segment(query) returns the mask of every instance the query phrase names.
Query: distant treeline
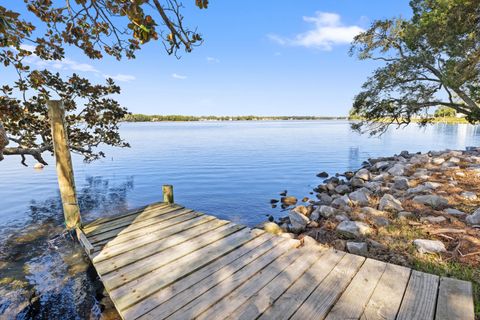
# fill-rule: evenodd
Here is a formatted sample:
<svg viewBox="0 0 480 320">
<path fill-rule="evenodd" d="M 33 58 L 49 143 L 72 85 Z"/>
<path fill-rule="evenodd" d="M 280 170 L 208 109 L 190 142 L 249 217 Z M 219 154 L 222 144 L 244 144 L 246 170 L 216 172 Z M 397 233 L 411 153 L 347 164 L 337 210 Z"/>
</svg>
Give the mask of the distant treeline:
<svg viewBox="0 0 480 320">
<path fill-rule="evenodd" d="M 251 115 L 245 116 L 196 116 L 174 115 L 155 115 L 133 114 L 129 114 L 125 116 L 124 121 L 131 122 L 149 122 L 172 121 L 247 121 L 270 120 L 328 120 L 347 119 L 347 117 L 328 117 L 306 116 L 255 116 Z"/>
</svg>

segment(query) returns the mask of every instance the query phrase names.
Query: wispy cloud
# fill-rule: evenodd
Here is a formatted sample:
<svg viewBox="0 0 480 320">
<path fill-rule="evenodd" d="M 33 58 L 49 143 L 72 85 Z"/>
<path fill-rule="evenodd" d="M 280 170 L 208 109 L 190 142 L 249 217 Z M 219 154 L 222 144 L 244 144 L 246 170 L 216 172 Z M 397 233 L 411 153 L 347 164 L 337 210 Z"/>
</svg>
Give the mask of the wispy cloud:
<svg viewBox="0 0 480 320">
<path fill-rule="evenodd" d="M 346 26 L 341 23 L 341 16 L 335 13 L 321 12 L 316 12 L 314 17 L 303 16 L 303 20 L 314 25 L 314 28 L 305 32 L 298 34 L 293 38 L 284 37 L 274 34 L 267 35 L 271 40 L 283 46 L 300 46 L 308 48 L 315 48 L 328 51 L 332 49 L 334 45 L 346 44 L 350 43 L 356 35 L 364 31 L 361 27 L 354 25 Z"/>
<path fill-rule="evenodd" d="M 220 60 L 214 57 L 210 57 L 210 56 L 206 58 L 207 62 L 211 64 L 219 63 L 220 61 Z"/>
<path fill-rule="evenodd" d="M 132 81 L 136 79 L 136 77 L 132 75 L 120 74 L 116 74 L 118 75 L 104 75 L 105 78 L 110 78 L 116 81 L 123 82 L 128 82 Z"/>
<path fill-rule="evenodd" d="M 172 76 L 173 78 L 181 80 L 187 79 L 187 76 L 176 74 L 178 73 L 173 73 Z"/>
<path fill-rule="evenodd" d="M 92 65 L 85 63 L 81 63 L 77 61 L 67 58 L 62 59 L 64 60 L 46 60 L 40 59 L 37 55 L 33 54 L 24 59 L 24 62 L 28 64 L 33 65 L 40 68 L 49 68 L 61 70 L 69 70 L 81 72 L 99 73 L 99 71 Z M 35 48 L 33 46 L 23 45 L 22 48 L 29 51 L 33 52 Z"/>
</svg>

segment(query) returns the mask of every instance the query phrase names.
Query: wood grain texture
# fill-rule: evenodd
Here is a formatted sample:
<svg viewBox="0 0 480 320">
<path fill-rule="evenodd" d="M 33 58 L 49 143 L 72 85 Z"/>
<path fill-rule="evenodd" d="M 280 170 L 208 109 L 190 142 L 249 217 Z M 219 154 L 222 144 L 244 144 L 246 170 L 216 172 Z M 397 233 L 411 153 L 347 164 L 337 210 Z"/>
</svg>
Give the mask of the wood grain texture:
<svg viewBox="0 0 480 320">
<path fill-rule="evenodd" d="M 330 311 L 325 319 L 332 320 L 357 319 L 361 316 L 383 273 L 386 267 L 386 263 L 368 258 L 364 263 L 351 282 Z"/>
<path fill-rule="evenodd" d="M 342 259 L 328 275 L 316 288 L 308 298 L 295 313 L 291 319 L 323 319 L 343 292 L 364 262 L 365 258 L 358 256 L 347 254 Z"/>
<path fill-rule="evenodd" d="M 437 306 L 435 319 L 438 320 L 461 319 L 466 320 L 474 320 L 474 305 L 472 297 L 472 284 L 468 282 L 449 278 L 441 277 L 439 289 Z"/>
<path fill-rule="evenodd" d="M 266 310 L 298 279 L 316 262 L 319 260 L 322 255 L 326 253 L 326 250 L 321 251 L 316 249 L 312 250 L 303 247 L 304 255 L 295 261 L 286 269 L 263 288 L 252 296 L 239 307 L 227 316 L 225 313 L 225 319 L 236 320 L 246 320 L 255 319 L 261 315 Z"/>
<path fill-rule="evenodd" d="M 186 305 L 167 318 L 168 319 L 191 319 L 196 317 L 207 309 L 213 304 L 237 288 L 243 283 L 247 281 L 265 267 L 290 250 L 294 250 L 287 239 L 286 244 L 281 244 L 273 250 L 258 258 L 223 281 L 219 282 L 212 288 L 200 296 L 193 299 Z"/>
<path fill-rule="evenodd" d="M 438 276 L 416 271 L 412 271 L 411 275 L 397 318 L 399 320 L 407 320 L 416 319 L 433 320 L 435 313 L 435 309 L 439 279 Z"/>
<path fill-rule="evenodd" d="M 324 255 L 287 290 L 270 308 L 265 311 L 259 319 L 289 319 L 313 292 L 332 271 L 345 256 L 344 252 L 330 251 Z"/>
<path fill-rule="evenodd" d="M 409 280 L 411 269 L 391 264 L 387 264 L 386 268 L 368 303 L 360 320 L 394 320 L 400 307 L 401 302 Z"/>
</svg>

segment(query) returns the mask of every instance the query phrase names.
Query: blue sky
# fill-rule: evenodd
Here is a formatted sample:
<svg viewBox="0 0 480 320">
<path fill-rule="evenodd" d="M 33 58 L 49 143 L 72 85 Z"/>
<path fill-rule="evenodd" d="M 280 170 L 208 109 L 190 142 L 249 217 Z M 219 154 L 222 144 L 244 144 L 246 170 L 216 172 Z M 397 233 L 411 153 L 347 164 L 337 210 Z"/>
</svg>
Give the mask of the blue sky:
<svg viewBox="0 0 480 320">
<path fill-rule="evenodd" d="M 166 54 L 161 43 L 148 43 L 137 55 L 137 59 L 117 61 L 111 58 L 92 62 L 76 49 L 69 49 L 67 61 L 47 66 L 65 73 L 77 72 L 95 82 L 103 81 L 105 76 L 114 76 L 122 88 L 122 94 L 116 98 L 133 113 L 161 114 L 216 115 L 346 115 L 351 106 L 353 97 L 375 66 L 373 62 L 360 61 L 348 55 L 349 41 L 353 35 L 368 27 L 373 20 L 397 16 L 410 17 L 409 0 L 363 0 L 229 1 L 211 0 L 208 10 L 200 10 L 194 7 L 194 0 L 185 0 L 185 23 L 198 28 L 205 40 L 204 44 L 190 53 L 183 53 L 180 60 Z M 10 81 L 15 77 L 11 71 L 1 78 Z"/>
</svg>

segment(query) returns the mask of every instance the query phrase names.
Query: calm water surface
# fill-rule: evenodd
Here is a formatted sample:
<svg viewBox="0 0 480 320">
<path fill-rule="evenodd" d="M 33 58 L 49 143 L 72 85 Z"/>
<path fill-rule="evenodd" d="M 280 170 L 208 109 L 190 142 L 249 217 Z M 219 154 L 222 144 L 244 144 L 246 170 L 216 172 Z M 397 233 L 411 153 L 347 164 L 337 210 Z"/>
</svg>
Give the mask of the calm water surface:
<svg viewBox="0 0 480 320">
<path fill-rule="evenodd" d="M 251 226 L 265 220 L 265 215 L 271 214 L 278 217 L 285 213 L 270 208 L 269 199 L 278 197 L 279 192 L 287 189 L 290 195 L 304 197 L 322 180 L 314 176 L 322 170 L 332 174 L 358 168 L 368 157 L 389 156 L 404 150 L 412 152 L 447 149 L 463 149 L 467 146 L 480 145 L 480 127 L 465 125 L 436 125 L 422 129 L 412 126 L 399 130 L 391 130 L 378 139 L 352 132 L 347 121 L 274 121 L 266 122 L 123 123 L 121 130 L 123 137 L 132 145 L 130 149 L 106 148 L 107 158 L 90 164 L 83 163 L 81 157 L 74 157 L 75 175 L 83 217 L 87 220 L 161 200 L 161 184 L 174 184 L 176 202 L 188 207 Z M 101 297 L 86 270 L 86 265 L 78 262 L 79 250 L 74 248 L 62 237 L 54 237 L 61 232 L 62 217 L 54 165 L 39 171 L 22 166 L 18 158 L 7 157 L 0 165 L 0 241 L 0 316 L 14 313 L 11 308 L 23 301 L 26 305 L 19 318 L 55 318 L 57 314 L 67 318 L 98 317 L 102 309 Z M 71 301 L 62 303 L 66 296 Z M 46 161 L 53 165 L 53 158 Z"/>
</svg>

